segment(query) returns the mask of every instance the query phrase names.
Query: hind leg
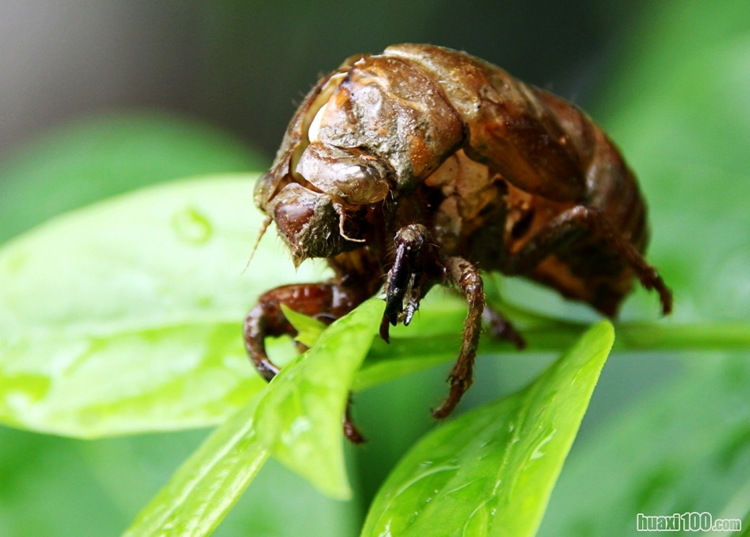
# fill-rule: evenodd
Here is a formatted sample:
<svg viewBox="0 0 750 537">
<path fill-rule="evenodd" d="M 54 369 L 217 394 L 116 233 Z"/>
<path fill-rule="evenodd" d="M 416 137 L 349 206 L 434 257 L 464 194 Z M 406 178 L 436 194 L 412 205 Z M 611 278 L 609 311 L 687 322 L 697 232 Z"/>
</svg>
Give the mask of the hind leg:
<svg viewBox="0 0 750 537">
<path fill-rule="evenodd" d="M 664 316 L 672 311 L 672 292 L 666 285 L 656 269 L 647 263 L 640 251 L 623 237 L 619 231 L 613 227 L 601 211 L 583 206 L 576 206 L 567 210 L 553 219 L 525 244 L 521 250 L 508 257 L 504 272 L 511 274 L 527 275 L 548 256 L 563 248 L 581 232 L 600 235 L 603 241 L 615 251 L 633 271 L 640 283 L 648 290 L 654 290 L 658 293 Z M 616 309 L 615 305 L 606 309 Z"/>
</svg>

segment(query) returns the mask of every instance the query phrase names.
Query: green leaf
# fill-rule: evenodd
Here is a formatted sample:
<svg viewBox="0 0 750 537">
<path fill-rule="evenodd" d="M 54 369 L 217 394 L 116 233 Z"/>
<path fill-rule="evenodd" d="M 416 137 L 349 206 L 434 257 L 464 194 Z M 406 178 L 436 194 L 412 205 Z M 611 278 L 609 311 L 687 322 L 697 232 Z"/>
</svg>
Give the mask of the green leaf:
<svg viewBox="0 0 750 537">
<path fill-rule="evenodd" d="M 140 514 L 125 535 L 207 535 L 214 529 L 253 479 L 272 449 L 275 456 L 332 496 L 342 498 L 350 495 L 346 479 L 343 457 L 341 419 L 347 399 L 348 387 L 372 340 L 384 307 L 382 300 L 370 299 L 344 318 L 337 321 L 321 334 L 318 343 L 282 370 L 264 392 L 230 420 L 218 428 L 193 456 L 180 468 L 170 481 Z M 307 317 L 296 313 L 295 322 L 310 324 Z"/>
<path fill-rule="evenodd" d="M 379 325 L 385 304 L 380 298 L 372 298 L 362 304 L 349 314 L 335 322 L 322 333 L 313 347 L 282 369 L 270 384 L 259 405 L 256 417 L 259 439 L 271 448 L 274 456 L 287 466 L 305 477 L 322 491 L 334 498 L 347 499 L 351 494 L 344 465 L 342 420 L 348 400 L 348 395 L 355 373 L 366 356 Z"/>
<path fill-rule="evenodd" d="M 156 536 L 200 536 L 209 535 L 236 502 L 268 458 L 268 449 L 259 442 L 255 432 L 255 416 L 257 397 L 238 413 L 215 430 L 196 452 L 179 468 L 168 483 L 141 512 L 124 535 L 141 537 Z"/>
<path fill-rule="evenodd" d="M 298 332 L 295 340 L 309 347 L 315 343 L 327 326 L 312 317 L 298 313 L 290 308 L 285 304 L 281 304 L 281 309 L 284 315 Z"/>
<path fill-rule="evenodd" d="M 578 343 L 533 383 L 516 394 L 470 412 L 439 427 L 424 438 L 405 456 L 387 480 L 373 502 L 362 535 L 435 536 L 463 535 L 480 536 L 533 536 L 541 520 L 547 501 L 572 443 L 614 339 L 613 327 L 606 320 L 591 328 Z"/>
<path fill-rule="evenodd" d="M 571 455 L 551 499 L 549 511 L 540 530 L 540 536 L 569 537 L 635 534 L 636 514 L 657 515 L 690 512 L 710 512 L 714 518 L 745 518 L 750 510 L 749 480 L 750 470 L 750 367 L 746 352 L 722 359 L 706 356 L 689 371 L 667 383 L 657 392 L 646 395 L 635 405 L 617 413 L 590 433 Z"/>
<path fill-rule="evenodd" d="M 269 162 L 236 140 L 206 124 L 161 112 L 131 113 L 109 113 L 77 120 L 59 126 L 38 139 L 7 155 L 0 162 L 0 243 L 56 215 L 128 190 L 158 182 L 193 176 L 264 169 Z"/>
<path fill-rule="evenodd" d="M 309 263 L 296 272 L 284 246 L 270 234 L 247 270 L 243 272 L 263 217 L 252 205 L 253 177 L 224 177 L 170 183 L 116 198 L 64 215 L 10 242 L 0 249 L 0 400 L 0 421 L 32 430 L 87 437 L 200 426 L 215 423 L 240 409 L 264 384 L 252 370 L 242 345 L 241 321 L 259 294 L 274 286 L 302 279 L 319 281 L 322 273 Z M 269 341 L 270 350 L 294 354 L 292 346 Z"/>
</svg>

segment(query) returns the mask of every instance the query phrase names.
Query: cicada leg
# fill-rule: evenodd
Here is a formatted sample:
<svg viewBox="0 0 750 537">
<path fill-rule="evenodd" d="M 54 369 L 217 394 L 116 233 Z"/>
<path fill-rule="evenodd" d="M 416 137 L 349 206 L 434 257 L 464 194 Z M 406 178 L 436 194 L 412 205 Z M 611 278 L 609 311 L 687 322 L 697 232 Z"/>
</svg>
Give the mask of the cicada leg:
<svg viewBox="0 0 750 537">
<path fill-rule="evenodd" d="M 447 417 L 453 410 L 472 383 L 473 369 L 481 328 L 482 319 L 485 308 L 485 299 L 481 275 L 475 266 L 461 257 L 449 257 L 444 261 L 450 281 L 456 284 L 466 300 L 468 305 L 468 313 L 465 320 L 462 345 L 456 362 L 449 375 L 450 392 L 447 398 L 437 409 L 433 410 L 433 415 L 437 418 Z"/>
<path fill-rule="evenodd" d="M 644 287 L 649 290 L 656 290 L 659 296 L 664 316 L 672 311 L 672 293 L 655 268 L 647 263 L 640 251 L 623 237 L 619 231 L 612 226 L 602 212 L 593 208 L 582 206 L 574 206 L 551 220 L 527 242 L 521 250 L 508 257 L 503 271 L 509 274 L 527 275 L 548 256 L 565 247 L 584 231 L 591 235 L 596 234 L 624 260 Z M 618 304 L 606 304 L 594 305 L 612 317 Z"/>
<path fill-rule="evenodd" d="M 493 337 L 507 341 L 514 345 L 517 349 L 521 350 L 526 347 L 526 343 L 522 335 L 516 330 L 511 321 L 505 318 L 503 314 L 493 308 L 489 304 L 485 304 L 483 315 L 483 319 L 490 333 Z"/>
<path fill-rule="evenodd" d="M 386 306 L 380 332 L 383 339 L 388 342 L 388 333 L 389 323 L 394 326 L 400 322 L 407 326 L 418 309 L 421 299 L 431 287 L 441 279 L 437 248 L 425 226 L 418 224 L 410 224 L 398 230 L 394 239 L 396 253 L 394 262 L 387 276 L 385 291 Z"/>
<path fill-rule="evenodd" d="M 266 381 L 270 381 L 281 369 L 271 361 L 266 352 L 265 337 L 276 337 L 287 334 L 293 337 L 297 335 L 297 331 L 285 317 L 281 308 L 282 303 L 297 312 L 310 316 L 316 316 L 329 322 L 344 315 L 353 309 L 365 299 L 360 289 L 341 285 L 334 282 L 314 284 L 294 284 L 277 287 L 261 295 L 255 307 L 248 313 L 243 326 L 243 332 L 246 349 L 251 360 L 256 369 Z M 364 439 L 351 419 L 348 406 L 343 419 L 344 432 L 348 439 L 354 443 L 363 443 Z"/>
<path fill-rule="evenodd" d="M 381 335 L 387 342 L 389 324 L 396 325 L 399 321 L 408 324 L 419 306 L 420 300 L 435 283 L 450 283 L 455 285 L 468 304 L 468 314 L 464 325 L 463 340 L 458 358 L 449 376 L 450 391 L 448 397 L 432 414 L 437 418 L 444 418 L 450 414 L 472 383 L 473 368 L 483 317 L 494 333 L 522 348 L 525 344 L 522 338 L 502 315 L 486 307 L 481 275 L 475 266 L 461 257 L 441 256 L 427 229 L 420 224 L 412 224 L 399 229 L 394 240 L 396 252 L 395 260 L 388 274 L 385 291 L 386 308 L 381 326 Z"/>
<path fill-rule="evenodd" d="M 432 413 L 437 418 L 443 418 L 450 414 L 472 382 L 472 370 L 481 328 L 481 323 L 485 302 L 481 277 L 477 269 L 470 263 L 462 258 L 441 256 L 428 230 L 421 224 L 411 224 L 399 229 L 394 240 L 396 253 L 393 265 L 388 273 L 385 290 L 386 306 L 380 334 L 388 342 L 388 323 L 395 325 L 400 322 L 408 324 L 417 310 L 421 299 L 431 286 L 446 279 L 456 284 L 469 304 L 469 311 L 465 324 L 462 348 L 457 361 L 449 376 L 450 392 L 446 401 Z"/>
</svg>

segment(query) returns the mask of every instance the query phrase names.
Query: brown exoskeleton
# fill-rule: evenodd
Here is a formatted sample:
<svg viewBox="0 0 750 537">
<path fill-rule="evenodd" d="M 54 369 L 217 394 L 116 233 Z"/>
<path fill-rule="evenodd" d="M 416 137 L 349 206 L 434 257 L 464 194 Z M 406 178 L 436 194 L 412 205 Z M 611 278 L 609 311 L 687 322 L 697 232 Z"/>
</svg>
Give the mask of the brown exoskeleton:
<svg viewBox="0 0 750 537">
<path fill-rule="evenodd" d="M 521 348 L 524 342 L 503 317 L 486 307 L 480 270 L 527 277 L 559 291 L 563 296 L 581 301 L 613 318 L 636 277 L 644 287 L 658 291 L 664 315 L 672 310 L 671 292 L 643 256 L 647 241 L 646 208 L 635 178 L 606 134 L 576 106 L 513 78 L 502 69 L 463 53 L 435 46 L 406 44 L 389 47 L 380 55 L 352 57 L 313 88 L 293 117 L 272 168 L 257 183 L 254 203 L 274 221 L 296 264 L 310 257 L 326 257 L 336 276 L 324 283 L 287 285 L 265 292 L 245 319 L 244 332 L 247 350 L 259 373 L 269 380 L 279 371 L 265 353 L 264 338 L 296 333 L 281 311 L 280 304 L 302 313 L 326 319 L 337 319 L 377 292 L 385 282 L 385 312 L 380 334 L 388 341 L 388 325 L 408 324 L 428 290 L 436 284 L 458 287 L 468 303 L 462 346 L 449 378 L 450 395 L 433 413 L 438 419 L 449 415 L 472 382 L 472 370 L 483 317 L 489 319 L 498 332 Z M 345 421 L 347 436 L 356 442 L 360 437 L 347 417 Z"/>
</svg>

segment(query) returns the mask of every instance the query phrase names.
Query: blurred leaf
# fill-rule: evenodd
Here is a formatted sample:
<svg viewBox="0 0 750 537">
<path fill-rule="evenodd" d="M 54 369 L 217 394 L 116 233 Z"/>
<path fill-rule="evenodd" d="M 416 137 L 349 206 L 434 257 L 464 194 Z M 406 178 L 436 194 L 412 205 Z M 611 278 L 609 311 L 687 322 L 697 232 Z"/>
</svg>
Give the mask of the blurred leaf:
<svg viewBox="0 0 750 537">
<path fill-rule="evenodd" d="M 715 517 L 743 518 L 750 508 L 750 496 L 738 497 L 731 511 L 726 509 L 739 491 L 746 487 L 750 470 L 750 368 L 746 355 L 719 360 L 706 360 L 682 377 L 613 418 L 572 453 L 551 500 L 549 512 L 542 526 L 540 536 L 583 537 L 606 535 L 637 535 L 635 528 L 637 513 L 652 515 L 708 511 Z"/>
<path fill-rule="evenodd" d="M 344 464 L 342 422 L 348 399 L 348 395 L 355 373 L 364 359 L 375 335 L 384 309 L 384 301 L 372 297 L 346 316 L 336 321 L 323 332 L 313 347 L 289 364 L 274 378 L 259 404 L 257 415 L 258 435 L 262 442 L 271 448 L 273 455 L 286 465 L 302 475 L 331 497 L 345 499 L 351 495 Z"/>
<path fill-rule="evenodd" d="M 163 113 L 129 113 L 114 113 L 78 120 L 64 125 L 5 157 L 0 163 L 0 243 L 58 214 L 125 191 L 157 182 L 199 175 L 258 170 L 267 167 L 268 161 L 226 134 L 206 124 Z"/>
<path fill-rule="evenodd" d="M 528 387 L 513 395 L 475 410 L 439 427 L 424 438 L 404 457 L 385 483 L 372 505 L 362 535 L 437 536 L 460 535 L 483 536 L 497 535 L 532 536 L 538 527 L 549 496 L 574 438 L 614 339 L 612 325 L 603 321 L 589 330 L 571 350 Z"/>
<path fill-rule="evenodd" d="M 253 401 L 215 431 L 189 459 L 182 465 L 169 482 L 142 511 L 124 535 L 129 536 L 198 536 L 209 535 L 236 502 L 268 458 L 268 451 L 258 440 L 255 432 L 253 415 L 256 409 L 256 401 Z"/>
<path fill-rule="evenodd" d="M 0 252 L 0 410 L 0 421 L 24 428 L 87 437 L 199 426 L 217 422 L 245 404 L 264 384 L 248 364 L 241 338 L 241 320 L 257 295 L 271 287 L 303 278 L 317 280 L 322 277 L 308 265 L 295 272 L 284 246 L 269 236 L 246 273 L 242 273 L 262 218 L 252 205 L 252 177 L 216 177 L 153 187 L 68 214 L 8 243 Z"/>
</svg>

